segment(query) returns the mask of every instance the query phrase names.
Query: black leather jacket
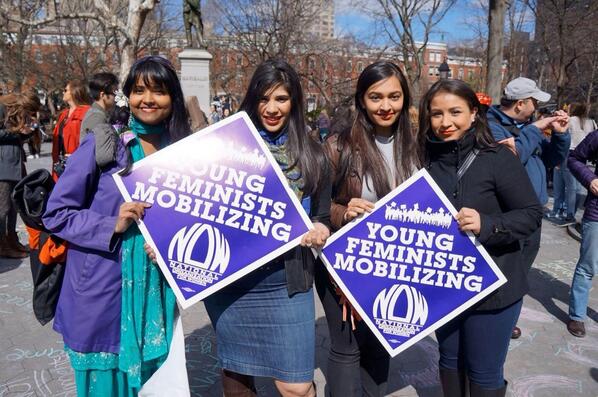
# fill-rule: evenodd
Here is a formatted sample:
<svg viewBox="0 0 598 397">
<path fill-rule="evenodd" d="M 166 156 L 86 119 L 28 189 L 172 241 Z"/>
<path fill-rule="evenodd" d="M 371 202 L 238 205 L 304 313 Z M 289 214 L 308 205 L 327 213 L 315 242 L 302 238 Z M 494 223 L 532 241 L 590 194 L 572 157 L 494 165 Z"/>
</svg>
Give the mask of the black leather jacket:
<svg viewBox="0 0 598 397">
<path fill-rule="evenodd" d="M 314 268 L 316 261 L 314 256 L 309 248 L 298 246 L 283 255 L 289 296 L 299 292 L 305 292 L 312 288 L 314 277 Z M 311 203 L 311 219 L 313 223 L 318 222 L 324 224 L 332 231 L 330 221 L 330 209 L 331 203 L 332 185 L 329 181 L 329 172 L 323 176 L 322 181 L 327 181 L 320 188 L 317 195 L 312 196 Z"/>
</svg>

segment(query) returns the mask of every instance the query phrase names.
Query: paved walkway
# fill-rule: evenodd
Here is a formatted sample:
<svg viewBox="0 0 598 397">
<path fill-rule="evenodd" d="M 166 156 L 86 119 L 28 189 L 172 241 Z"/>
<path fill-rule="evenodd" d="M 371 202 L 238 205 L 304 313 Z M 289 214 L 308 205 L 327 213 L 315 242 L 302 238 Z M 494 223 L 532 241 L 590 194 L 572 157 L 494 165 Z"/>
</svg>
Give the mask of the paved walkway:
<svg viewBox="0 0 598 397">
<path fill-rule="evenodd" d="M 578 255 L 579 244 L 567 235 L 565 228 L 558 228 L 544 222 L 540 254 L 530 275 L 531 293 L 526 298 L 519 323 L 524 335 L 511 343 L 505 371 L 510 384 L 508 397 L 597 397 L 598 393 L 598 314 L 592 309 L 587 326 L 588 336 L 583 339 L 574 338 L 566 330 L 568 288 Z M 62 348 L 61 338 L 47 324 L 44 328 L 34 319 L 31 307 L 31 279 L 28 261 L 0 259 L 0 397 L 17 396 L 76 396 L 70 366 Z M 216 355 L 216 341 L 203 305 L 199 303 L 185 312 L 183 316 L 186 333 L 187 359 L 193 396 L 221 396 Z M 392 360 L 389 395 L 405 397 L 409 396 L 430 397 L 441 396 L 437 372 L 437 344 L 430 336 Z M 317 305 L 317 329 L 316 380 L 319 395 L 324 395 L 328 339 L 326 323 L 321 306 Z M 268 380 L 259 380 L 260 396 L 276 396 L 272 383 Z M 46 156 L 29 162 L 28 169 L 50 166 L 50 159 Z M 590 307 L 598 310 L 598 296 L 594 290 L 591 295 Z M 19 225 L 21 240 L 25 241 L 25 230 Z M 48 144 L 44 144 L 44 153 L 48 153 Z"/>
</svg>

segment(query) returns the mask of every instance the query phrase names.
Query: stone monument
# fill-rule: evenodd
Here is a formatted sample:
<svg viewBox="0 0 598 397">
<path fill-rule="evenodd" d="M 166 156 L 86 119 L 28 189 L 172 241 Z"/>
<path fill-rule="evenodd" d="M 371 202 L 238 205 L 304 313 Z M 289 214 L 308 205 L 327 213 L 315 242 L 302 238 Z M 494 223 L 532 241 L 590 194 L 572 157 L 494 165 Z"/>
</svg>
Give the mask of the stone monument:
<svg viewBox="0 0 598 397">
<path fill-rule="evenodd" d="M 200 108 L 204 113 L 208 114 L 210 107 L 210 80 L 209 75 L 212 56 L 206 49 L 201 11 L 201 0 L 183 0 L 183 12 L 187 46 L 178 56 L 181 64 L 181 83 L 184 95 L 188 97 L 196 96 L 199 102 Z"/>
</svg>

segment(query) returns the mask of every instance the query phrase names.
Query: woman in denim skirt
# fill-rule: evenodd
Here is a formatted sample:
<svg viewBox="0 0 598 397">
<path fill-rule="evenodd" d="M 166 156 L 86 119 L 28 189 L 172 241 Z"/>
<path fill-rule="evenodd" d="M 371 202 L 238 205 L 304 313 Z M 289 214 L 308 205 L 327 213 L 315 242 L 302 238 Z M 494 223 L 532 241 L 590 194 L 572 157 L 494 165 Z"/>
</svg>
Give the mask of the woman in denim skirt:
<svg viewBox="0 0 598 397">
<path fill-rule="evenodd" d="M 239 110 L 247 112 L 284 174 L 289 185 L 314 223 L 314 228 L 303 236 L 301 246 L 294 248 L 246 276 L 205 299 L 205 305 L 217 335 L 218 355 L 222 369 L 223 392 L 225 396 L 256 396 L 253 376 L 273 378 L 278 391 L 284 396 L 315 396 L 313 381 L 315 340 L 315 314 L 312 288 L 314 259 L 309 247 L 322 247 L 329 235 L 330 188 L 325 155 L 319 144 L 309 137 L 304 116 L 304 98 L 297 73 L 285 61 L 271 60 L 258 65 Z"/>
</svg>

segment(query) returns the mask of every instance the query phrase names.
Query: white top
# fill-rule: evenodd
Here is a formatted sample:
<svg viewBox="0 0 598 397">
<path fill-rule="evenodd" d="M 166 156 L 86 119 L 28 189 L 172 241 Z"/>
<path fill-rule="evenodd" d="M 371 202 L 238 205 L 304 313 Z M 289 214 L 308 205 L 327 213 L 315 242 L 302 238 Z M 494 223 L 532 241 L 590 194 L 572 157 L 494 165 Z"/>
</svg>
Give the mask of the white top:
<svg viewBox="0 0 598 397">
<path fill-rule="evenodd" d="M 396 161 L 394 157 L 394 147 L 393 149 L 394 135 L 387 137 L 379 136 L 375 135 L 375 141 L 376 145 L 380 151 L 385 161 L 386 169 L 388 173 L 389 181 L 392 188 L 395 188 L 395 165 Z M 375 203 L 379 198 L 376 193 L 374 188 L 373 181 L 370 175 L 364 175 L 362 186 L 362 191 L 361 198 L 369 201 Z M 367 161 L 367 159 L 362 159 L 362 161 Z"/>
<path fill-rule="evenodd" d="M 583 126 L 580 118 L 576 116 L 572 116 L 569 121 L 569 129 L 571 136 L 571 144 L 570 148 L 571 150 L 575 149 L 578 144 L 583 140 L 588 133 L 593 131 L 597 129 L 595 121 L 589 118 L 585 118 L 583 121 Z"/>
</svg>

